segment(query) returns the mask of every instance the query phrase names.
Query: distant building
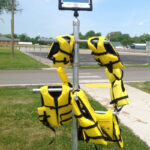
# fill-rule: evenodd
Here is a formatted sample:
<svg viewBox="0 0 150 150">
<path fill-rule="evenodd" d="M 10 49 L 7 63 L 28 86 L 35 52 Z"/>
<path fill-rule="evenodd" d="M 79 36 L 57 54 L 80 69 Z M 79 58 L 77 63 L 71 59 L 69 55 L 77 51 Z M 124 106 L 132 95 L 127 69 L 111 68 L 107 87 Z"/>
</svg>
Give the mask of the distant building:
<svg viewBox="0 0 150 150">
<path fill-rule="evenodd" d="M 19 45 L 32 45 L 34 43 L 30 42 L 18 42 Z"/>
<path fill-rule="evenodd" d="M 146 48 L 146 43 L 133 43 L 129 46 L 133 49 L 145 50 Z"/>
<path fill-rule="evenodd" d="M 0 36 L 0 45 L 10 45 L 11 43 L 11 39 L 3 36 Z M 19 41 L 19 39 L 14 39 L 14 44 L 17 45 Z"/>
<path fill-rule="evenodd" d="M 121 43 L 119 42 L 111 42 L 114 47 L 117 48 L 121 48 L 122 50 L 123 47 Z"/>
</svg>

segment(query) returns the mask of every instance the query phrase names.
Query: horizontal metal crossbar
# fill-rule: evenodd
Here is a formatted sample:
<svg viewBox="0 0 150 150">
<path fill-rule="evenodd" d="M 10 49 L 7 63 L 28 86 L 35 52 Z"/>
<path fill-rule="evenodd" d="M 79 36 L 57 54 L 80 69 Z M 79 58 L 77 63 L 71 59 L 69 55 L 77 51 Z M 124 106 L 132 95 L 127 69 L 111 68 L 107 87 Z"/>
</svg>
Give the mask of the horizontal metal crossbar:
<svg viewBox="0 0 150 150">
<path fill-rule="evenodd" d="M 37 41 L 42 42 L 51 42 L 49 43 L 56 42 L 57 44 L 58 40 L 56 39 L 40 39 Z M 79 43 L 87 43 L 89 41 L 87 40 L 82 40 L 80 39 L 74 42 Z M 104 43 L 107 44 L 110 42 L 106 40 L 105 41 L 104 39 Z M 93 42 L 97 43 L 99 41 L 97 40 L 93 40 Z"/>
<path fill-rule="evenodd" d="M 100 114 L 106 114 L 107 111 L 95 111 L 95 113 Z M 119 114 L 117 112 L 113 112 L 114 116 L 115 115 Z"/>
<path fill-rule="evenodd" d="M 62 91 L 62 88 L 49 88 L 48 91 L 51 92 L 58 92 Z M 32 89 L 31 92 L 40 92 L 40 89 Z M 70 91 L 74 90 L 72 89 L 74 88 L 70 88 Z"/>
</svg>

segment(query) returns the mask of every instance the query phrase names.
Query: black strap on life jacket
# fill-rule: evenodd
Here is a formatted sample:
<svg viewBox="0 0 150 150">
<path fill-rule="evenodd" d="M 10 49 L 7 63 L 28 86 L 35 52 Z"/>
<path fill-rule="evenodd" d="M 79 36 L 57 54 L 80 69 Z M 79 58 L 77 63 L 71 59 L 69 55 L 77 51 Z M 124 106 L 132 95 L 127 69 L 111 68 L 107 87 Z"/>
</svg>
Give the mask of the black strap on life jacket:
<svg viewBox="0 0 150 150">
<path fill-rule="evenodd" d="M 127 97 L 129 96 L 125 96 L 123 97 L 117 98 L 111 101 L 110 104 L 114 104 L 115 102 L 115 104 L 119 101 L 123 99 L 129 98 Z"/>
<path fill-rule="evenodd" d="M 89 111 L 86 107 L 82 100 L 81 100 L 79 96 L 78 99 L 76 102 L 78 106 L 78 108 L 79 108 L 82 115 L 86 118 L 90 120 L 94 121 Z"/>
<path fill-rule="evenodd" d="M 99 62 L 100 67 L 101 66 L 104 66 L 108 68 L 110 71 L 111 73 L 112 71 L 113 66 L 112 68 L 112 66 L 117 63 L 121 62 L 120 58 L 118 53 L 116 52 L 115 51 L 111 45 L 112 44 L 106 43 L 104 43 L 104 46 L 106 50 L 106 52 L 99 53 L 93 52 L 90 54 L 96 56 L 100 56 L 108 54 L 111 54 L 118 57 L 118 61 L 111 62 L 110 60 L 110 63 L 106 64 L 103 64 L 98 57 L 98 59 L 94 59 L 98 62 Z M 93 39 L 92 38 L 91 42 L 95 47 L 96 49 L 97 47 L 98 42 L 96 43 L 92 41 L 96 40 L 100 40 L 97 38 Z"/>
<path fill-rule="evenodd" d="M 64 107 L 68 107 L 66 106 L 71 105 L 69 103 L 65 105 L 58 106 L 54 105 L 56 106 L 50 106 L 44 105 L 44 106 L 49 108 L 52 109 L 59 109 Z"/>
<path fill-rule="evenodd" d="M 71 58 L 72 56 L 73 55 L 61 49 L 59 49 L 59 51 L 65 54 L 70 56 Z"/>
<path fill-rule="evenodd" d="M 93 52 L 90 54 L 96 56 L 106 55 L 108 52 L 99 53 Z"/>
<path fill-rule="evenodd" d="M 40 115 L 38 116 L 43 118 L 44 119 L 40 120 L 43 124 L 44 125 L 48 128 L 52 130 L 54 133 L 56 138 L 56 131 L 55 130 L 48 121 L 47 118 L 51 117 L 50 116 L 49 114 L 48 116 L 44 110 L 44 115 Z M 48 143 L 51 144 L 54 142 L 54 139 L 53 139 Z"/>
<path fill-rule="evenodd" d="M 119 143 L 121 140 L 122 142 L 121 133 L 121 128 L 119 127 L 120 132 L 119 139 L 117 139 L 117 136 L 115 130 L 115 126 L 114 128 L 115 125 L 113 123 L 114 132 L 113 133 L 116 139 L 116 141 L 118 144 L 121 149 L 121 147 Z M 119 121 L 117 116 L 115 115 L 116 120 L 119 126 Z"/>
<path fill-rule="evenodd" d="M 51 59 L 55 65 L 55 63 L 62 63 L 67 64 L 71 61 L 67 61 L 65 56 L 64 59 L 65 60 L 56 60 L 53 56 Z"/>
<path fill-rule="evenodd" d="M 108 64 L 104 64 L 100 61 L 99 57 L 98 59 L 95 59 L 99 64 L 101 66 L 107 67 L 110 72 L 112 72 L 113 68 L 113 65 L 120 62 L 120 58 L 119 57 L 118 61 L 113 61 L 115 62 L 110 61 Z"/>
<path fill-rule="evenodd" d="M 44 101 L 42 95 L 41 96 L 42 102 L 42 106 L 44 106 L 50 109 L 55 109 L 56 113 L 56 116 L 58 124 L 59 124 L 59 121 L 62 126 L 64 123 L 65 122 L 72 119 L 72 117 L 67 118 L 64 120 L 62 120 L 62 116 L 67 115 L 70 113 L 72 113 L 72 111 L 67 112 L 63 114 L 60 114 L 60 121 L 59 118 L 58 110 L 65 107 L 69 106 L 71 103 L 71 96 L 69 91 L 68 103 L 64 105 L 58 106 L 58 99 L 62 93 L 61 92 L 57 92 L 53 93 L 54 92 L 49 92 L 50 95 L 54 98 L 54 102 L 55 106 L 49 106 L 44 104 Z M 48 86 L 48 88 L 59 88 L 63 86 L 61 86 Z M 67 83 L 71 86 L 70 87 L 72 86 L 71 83 Z"/>
<path fill-rule="evenodd" d="M 61 114 L 60 117 L 61 119 L 60 124 L 63 125 L 63 121 L 64 122 L 68 121 L 72 119 L 72 116 L 68 118 L 63 120 L 62 117 L 63 116 L 67 115 L 72 113 L 72 110 L 66 113 Z"/>
<path fill-rule="evenodd" d="M 76 118 L 79 118 L 84 117 L 92 121 L 93 121 L 94 124 L 89 126 L 84 127 L 82 126 L 79 127 L 80 130 L 78 132 L 81 137 L 79 137 L 80 140 L 84 140 L 83 135 L 81 135 L 81 133 L 83 134 L 83 130 L 86 130 L 97 127 L 102 136 L 89 136 L 84 132 L 86 138 L 86 142 L 87 142 L 91 139 L 105 139 L 105 137 L 104 137 L 102 132 L 100 130 L 98 126 L 98 122 L 94 122 L 94 121 L 90 113 L 80 98 L 79 96 L 77 101 L 76 99 L 76 102 L 81 113 L 81 115 L 75 115 Z"/>
<path fill-rule="evenodd" d="M 44 115 L 39 115 L 39 117 L 43 117 L 43 120 L 40 120 L 45 126 L 49 128 L 54 132 L 55 132 L 55 130 L 50 124 L 47 120 L 48 117 L 49 119 L 50 115 L 47 115 L 45 111 L 44 110 Z"/>
<path fill-rule="evenodd" d="M 120 112 L 122 110 L 123 106 L 122 105 L 119 109 L 117 106 L 118 101 L 122 100 L 123 99 L 128 98 L 128 95 L 115 99 L 111 100 L 110 104 L 115 104 L 115 111 Z M 112 83 L 111 84 L 113 90 L 113 86 L 116 80 L 122 80 L 121 81 L 121 86 L 123 93 L 125 91 L 124 82 L 123 84 L 123 79 L 124 73 L 122 69 L 121 70 L 121 78 L 120 79 L 112 72 L 114 71 L 111 72 L 115 77 L 117 79 Z M 113 99 L 114 98 L 114 94 L 112 91 L 113 95 Z"/>
<path fill-rule="evenodd" d="M 65 57 L 64 60 L 57 60 L 52 56 L 54 55 L 60 51 L 61 52 L 65 54 L 70 56 L 70 59 L 73 63 L 73 54 L 71 53 L 69 53 L 61 49 L 59 43 L 54 43 L 52 47 L 50 52 L 47 57 L 48 58 L 53 61 L 54 65 L 56 63 L 62 63 L 67 64 L 71 61 L 67 61 Z M 63 37 L 69 44 L 71 39 L 70 38 L 70 37 L 65 36 Z"/>
</svg>

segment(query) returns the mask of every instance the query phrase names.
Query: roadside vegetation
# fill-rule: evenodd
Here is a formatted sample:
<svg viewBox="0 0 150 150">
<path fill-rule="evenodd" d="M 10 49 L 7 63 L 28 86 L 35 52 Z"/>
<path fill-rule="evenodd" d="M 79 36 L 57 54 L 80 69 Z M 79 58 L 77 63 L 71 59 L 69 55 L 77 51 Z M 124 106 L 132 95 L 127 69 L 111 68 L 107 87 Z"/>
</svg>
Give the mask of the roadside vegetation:
<svg viewBox="0 0 150 150">
<path fill-rule="evenodd" d="M 0 47 L 0 70 L 22 70 L 39 69 L 44 68 L 48 67 L 48 66 L 41 63 L 34 59 L 29 56 L 28 56 L 16 49 L 15 50 L 15 56 L 13 59 L 11 56 L 11 51 L 10 47 Z"/>
<path fill-rule="evenodd" d="M 28 150 L 26 149 L 33 150 L 71 150 L 72 140 L 72 123 L 66 125 L 62 127 L 56 128 L 56 137 L 54 134 L 49 128 L 47 128 L 40 123 L 37 112 L 37 107 L 41 106 L 40 93 L 33 93 L 29 91 L 34 87 L 24 87 L 4 88 L 0 87 L 0 144 L 0 150 Z M 131 130 L 126 127 L 121 125 L 123 139 L 125 145 L 123 150 L 146 150 L 150 149 L 146 144 L 133 134 Z M 94 144 L 89 143 L 79 142 L 79 150 L 95 150 Z M 113 144 L 106 146 L 98 145 L 98 150 L 120 150 L 117 144 Z M 94 101 L 90 96 L 89 101 L 95 110 L 105 110 L 105 108 L 101 106 L 98 102 Z M 49 145 L 49 142 L 54 139 L 55 139 L 54 143 Z"/>
<path fill-rule="evenodd" d="M 145 33 L 139 36 L 137 36 L 131 37 L 128 33 L 124 34 L 119 31 L 117 32 L 112 32 L 108 33 L 106 37 L 112 42 L 119 42 L 124 46 L 131 45 L 129 44 L 136 43 L 146 43 L 146 41 L 150 41 L 150 34 L 147 34 Z M 40 42 L 37 40 L 41 37 L 38 36 L 34 37 L 35 38 L 31 37 L 30 37 L 26 34 L 22 34 L 18 35 L 16 34 L 13 36 L 17 39 L 18 39 L 23 42 L 32 42 L 34 44 L 38 43 L 43 44 L 49 44 L 49 42 Z M 101 32 L 96 32 L 92 30 L 89 31 L 84 34 L 80 32 L 79 36 L 81 40 L 82 39 L 87 39 L 93 36 L 100 36 L 102 35 Z M 81 45 L 80 43 L 80 48 L 84 48 L 83 49 L 87 48 L 87 44 L 86 43 L 82 43 Z M 6 37 L 11 38 L 11 35 L 9 34 L 4 34 L 2 35 L 0 32 L 0 36 L 1 35 Z M 48 37 L 51 38 L 53 37 Z"/>
<path fill-rule="evenodd" d="M 129 85 L 139 89 L 148 93 L 150 93 L 150 81 L 145 81 L 147 82 L 138 82 L 132 83 L 128 83 Z"/>
</svg>

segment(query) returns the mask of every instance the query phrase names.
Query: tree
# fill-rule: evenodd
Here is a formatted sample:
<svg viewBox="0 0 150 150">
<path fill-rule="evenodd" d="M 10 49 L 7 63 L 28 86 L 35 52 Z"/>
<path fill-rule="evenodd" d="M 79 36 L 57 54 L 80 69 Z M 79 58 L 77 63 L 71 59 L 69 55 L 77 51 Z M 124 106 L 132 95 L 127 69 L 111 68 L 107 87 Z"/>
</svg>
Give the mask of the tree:
<svg viewBox="0 0 150 150">
<path fill-rule="evenodd" d="M 101 33 L 97 32 L 99 33 L 96 33 L 92 30 L 88 31 L 85 35 L 85 39 L 87 39 L 93 36 L 101 36 Z"/>
<path fill-rule="evenodd" d="M 87 34 L 86 32 L 84 36 L 80 31 L 79 36 L 79 38 L 82 39 L 87 39 L 93 36 L 101 36 L 101 33 L 100 32 L 96 33 L 92 30 L 88 31 Z M 89 48 L 88 47 L 87 43 L 81 43 L 80 46 L 80 48 L 87 49 L 85 48 Z"/>
<path fill-rule="evenodd" d="M 18 7 L 19 3 L 18 4 L 17 0 L 1 0 L 0 3 L 0 13 L 1 15 L 4 11 L 9 12 L 11 12 L 11 17 L 12 15 L 11 20 L 11 40 L 12 38 L 11 43 L 12 57 L 13 59 L 14 55 L 14 13 L 17 11 L 19 11 Z"/>
<path fill-rule="evenodd" d="M 144 34 L 139 37 L 141 43 L 146 43 L 146 41 L 150 41 L 150 35 L 148 34 Z"/>
<path fill-rule="evenodd" d="M 116 41 L 121 41 L 121 36 L 122 34 L 119 30 L 118 32 L 114 32 L 108 33 L 110 34 L 106 36 L 111 38 L 109 39 L 112 41 L 118 42 Z"/>
<path fill-rule="evenodd" d="M 11 12 L 12 8 L 12 0 L 0 0 L 0 13 L 1 15 L 4 11 L 8 12 Z M 17 0 L 14 0 L 14 11 L 20 11 L 22 10 L 18 8 L 19 4 Z"/>
<path fill-rule="evenodd" d="M 121 44 L 125 46 L 132 43 L 129 42 L 131 42 L 130 38 L 131 39 L 129 35 L 130 34 L 122 34 L 121 37 L 121 41 L 119 42 L 123 43 Z"/>
</svg>

